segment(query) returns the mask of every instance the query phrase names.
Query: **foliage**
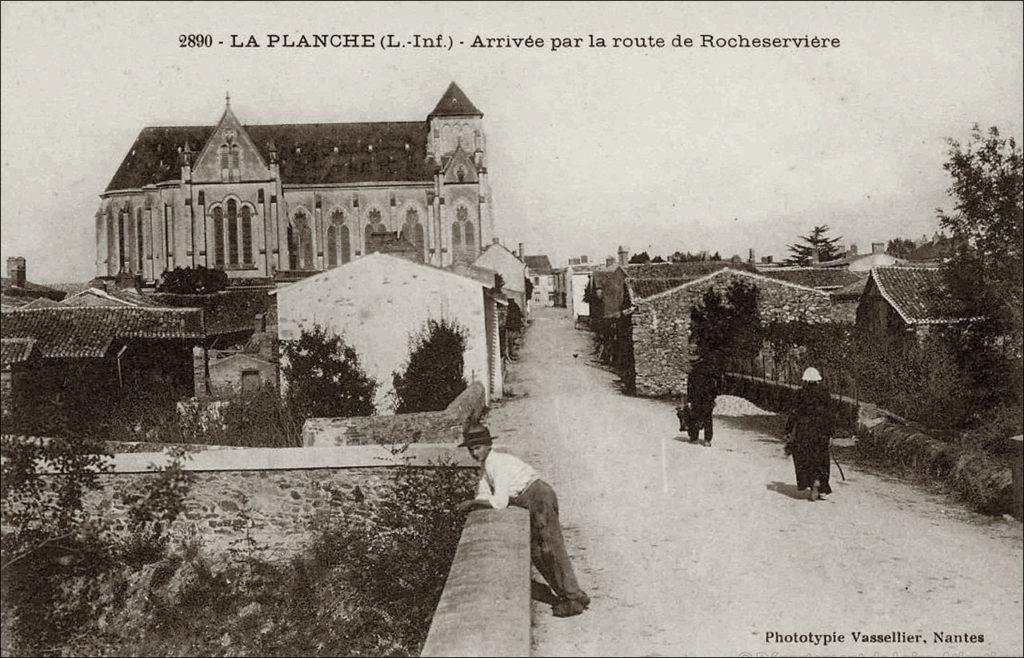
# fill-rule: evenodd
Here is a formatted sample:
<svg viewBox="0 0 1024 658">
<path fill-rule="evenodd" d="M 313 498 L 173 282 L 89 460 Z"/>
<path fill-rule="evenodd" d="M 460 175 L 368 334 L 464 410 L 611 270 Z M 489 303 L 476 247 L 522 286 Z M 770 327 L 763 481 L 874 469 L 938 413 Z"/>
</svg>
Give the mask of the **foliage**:
<svg viewBox="0 0 1024 658">
<path fill-rule="evenodd" d="M 502 293 L 505 284 L 504 279 L 500 273 L 495 273 L 495 283 L 493 289 L 495 293 Z"/>
<path fill-rule="evenodd" d="M 688 252 L 677 251 L 669 256 L 668 261 L 675 263 L 691 262 L 712 261 L 721 261 L 721 255 L 717 250 L 714 254 L 710 254 L 705 250 L 698 252 Z"/>
<path fill-rule="evenodd" d="M 157 287 L 157 292 L 165 293 L 190 294 L 209 294 L 221 291 L 227 286 L 228 278 L 224 271 L 216 269 L 209 269 L 202 265 L 194 267 L 177 267 L 173 270 L 165 270 L 161 275 L 160 282 Z"/>
<path fill-rule="evenodd" d="M 819 261 L 825 261 L 837 258 L 841 255 L 836 244 L 843 238 L 839 237 L 828 237 L 827 234 L 830 229 L 828 225 L 813 226 L 810 234 L 799 237 L 805 244 L 799 243 L 788 245 L 788 249 L 793 254 L 782 263 L 787 266 L 808 266 L 812 261 L 815 250 Z"/>
<path fill-rule="evenodd" d="M 653 263 L 662 263 L 666 262 L 664 258 L 663 259 L 660 255 L 652 258 L 650 262 Z"/>
<path fill-rule="evenodd" d="M 533 288 L 533 284 L 529 277 L 525 277 L 524 282 L 525 298 L 528 300 L 532 299 Z"/>
<path fill-rule="evenodd" d="M 374 412 L 373 399 L 377 384 L 364 373 L 354 349 L 346 344 L 342 337 L 328 332 L 322 325 L 315 325 L 311 331 L 303 330 L 298 340 L 282 342 L 282 351 L 285 364 L 283 368 L 284 377 L 287 382 L 287 404 L 299 418 L 368 416 Z"/>
<path fill-rule="evenodd" d="M 888 241 L 885 251 L 891 256 L 902 259 L 907 259 L 915 249 L 915 245 L 913 240 L 898 237 Z"/>
<path fill-rule="evenodd" d="M 994 126 L 984 134 L 976 124 L 966 145 L 949 139 L 949 160 L 943 165 L 954 181 L 948 191 L 954 202 L 953 213 L 937 211 L 942 228 L 951 229 L 959 244 L 954 256 L 943 265 L 943 277 L 957 302 L 960 317 L 990 317 L 998 322 L 992 328 L 994 333 L 1013 337 L 1015 359 L 1021 357 L 1022 296 L 1024 229 L 1024 167 L 1021 149 L 1013 138 L 1003 138 Z"/>
<path fill-rule="evenodd" d="M 525 327 L 523 314 L 521 309 L 515 301 L 510 299 L 507 309 L 506 320 L 506 330 L 512 333 L 518 333 L 523 331 Z"/>
<path fill-rule="evenodd" d="M 444 410 L 468 385 L 463 376 L 465 351 L 468 338 L 468 330 L 451 319 L 428 319 L 419 332 L 410 337 L 410 355 L 404 371 L 393 373 L 393 382 L 397 404 L 396 413 Z"/>
<path fill-rule="evenodd" d="M 628 259 L 628 264 L 646 264 L 651 262 L 651 258 L 648 253 L 649 252 L 644 251 L 633 255 Z"/>
<path fill-rule="evenodd" d="M 170 526 L 184 510 L 184 503 L 192 484 L 192 475 L 183 469 L 183 462 L 191 458 L 184 448 L 179 447 L 171 450 L 171 459 L 166 465 L 150 469 L 155 473 L 139 490 L 130 490 L 121 495 L 122 503 L 128 507 L 127 540 L 122 542 L 123 557 L 127 562 L 143 564 L 158 561 L 165 553 L 169 539 Z"/>
<path fill-rule="evenodd" d="M 709 288 L 704 294 L 700 302 L 691 309 L 690 337 L 696 346 L 698 360 L 708 364 L 716 371 L 723 371 L 727 362 L 739 359 L 751 359 L 758 351 L 761 344 L 761 326 L 757 287 L 745 281 L 734 280 L 722 295 L 715 288 Z"/>
</svg>

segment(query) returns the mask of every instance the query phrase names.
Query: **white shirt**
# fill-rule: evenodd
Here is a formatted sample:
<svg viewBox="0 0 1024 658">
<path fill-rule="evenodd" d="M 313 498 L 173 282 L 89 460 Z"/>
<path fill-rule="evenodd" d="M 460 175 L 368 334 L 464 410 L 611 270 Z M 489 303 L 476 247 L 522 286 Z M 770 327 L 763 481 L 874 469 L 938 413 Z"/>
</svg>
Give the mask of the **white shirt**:
<svg viewBox="0 0 1024 658">
<path fill-rule="evenodd" d="M 486 501 L 495 509 L 506 509 L 510 498 L 520 495 L 538 478 L 536 471 L 530 466 L 514 456 L 493 451 L 488 454 L 481 469 L 482 474 L 477 491 L 476 500 Z"/>
</svg>

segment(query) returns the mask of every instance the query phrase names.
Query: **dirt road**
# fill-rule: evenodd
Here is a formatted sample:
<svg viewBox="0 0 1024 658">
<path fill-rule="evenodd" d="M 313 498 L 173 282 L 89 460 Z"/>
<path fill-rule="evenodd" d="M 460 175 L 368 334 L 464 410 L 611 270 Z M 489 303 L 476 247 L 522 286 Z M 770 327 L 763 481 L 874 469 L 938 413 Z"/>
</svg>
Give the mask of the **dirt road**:
<svg viewBox="0 0 1024 658">
<path fill-rule="evenodd" d="M 548 606 L 534 602 L 534 654 L 539 656 L 626 655 L 1022 655 L 1022 531 L 1018 522 L 969 523 L 951 514 L 947 502 L 919 490 L 845 465 L 846 482 L 833 470 L 835 494 L 827 501 L 811 503 L 795 492 L 792 464 L 782 453 L 777 417 L 737 398 L 719 398 L 713 447 L 688 444 L 681 438 L 671 403 L 629 397 L 619 392 L 614 375 L 594 363 L 589 333 L 575 330 L 562 309 L 541 309 L 534 316 L 521 357 L 510 369 L 511 398 L 497 403 L 485 420 L 498 437 L 497 448 L 527 458 L 558 491 L 567 542 L 581 584 L 594 601 L 581 617 L 556 619 Z M 935 633 L 956 636 L 954 642 L 938 642 Z M 886 636 L 891 641 L 865 642 L 863 636 Z M 834 634 L 826 646 L 821 636 Z"/>
</svg>

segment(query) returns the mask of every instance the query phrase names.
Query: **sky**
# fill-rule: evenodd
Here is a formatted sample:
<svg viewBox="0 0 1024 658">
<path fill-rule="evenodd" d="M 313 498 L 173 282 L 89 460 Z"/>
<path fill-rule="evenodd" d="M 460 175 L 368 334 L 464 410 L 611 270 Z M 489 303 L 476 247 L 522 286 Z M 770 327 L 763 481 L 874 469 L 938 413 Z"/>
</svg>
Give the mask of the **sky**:
<svg viewBox="0 0 1024 658">
<path fill-rule="evenodd" d="M 579 254 L 602 260 L 623 245 L 633 252 L 667 255 L 677 250 L 785 256 L 786 247 L 819 223 L 861 250 L 896 237 L 916 238 L 939 230 L 936 207 L 948 208 L 947 138 L 965 141 L 974 122 L 1021 139 L 1024 74 L 1022 3 L 343 3 L 2 3 L 0 246 L 1 257 L 26 256 L 29 281 L 85 281 L 95 275 L 95 214 L 102 193 L 141 128 L 153 125 L 214 125 L 223 113 L 225 92 L 243 124 L 423 120 L 453 80 L 483 113 L 497 234 L 508 246 L 523 242 L 529 254 L 547 253 L 556 266 Z M 441 34 L 451 48 L 266 48 L 267 34 L 317 34 L 393 34 L 398 41 Z M 717 37 L 816 37 L 839 39 L 839 48 L 700 48 L 702 33 Z M 543 48 L 472 48 L 475 38 L 531 36 L 544 39 Z M 612 38 L 663 38 L 664 47 L 614 47 Z M 215 45 L 208 48 L 180 48 L 179 36 L 209 33 Z M 231 34 L 256 36 L 262 48 L 230 48 Z M 552 39 L 580 38 L 579 47 L 552 48 Z M 695 39 L 693 47 L 672 47 L 675 35 Z M 606 39 L 606 47 L 589 47 L 591 34 Z"/>
</svg>

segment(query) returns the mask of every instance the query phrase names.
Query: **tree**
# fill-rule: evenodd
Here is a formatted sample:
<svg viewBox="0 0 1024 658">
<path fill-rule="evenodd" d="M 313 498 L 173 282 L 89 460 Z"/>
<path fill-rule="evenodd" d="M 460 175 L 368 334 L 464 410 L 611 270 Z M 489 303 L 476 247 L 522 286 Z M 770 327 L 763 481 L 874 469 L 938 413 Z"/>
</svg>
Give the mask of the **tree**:
<svg viewBox="0 0 1024 658">
<path fill-rule="evenodd" d="M 759 293 L 757 287 L 744 281 L 736 280 L 731 283 L 723 295 L 713 288 L 707 289 L 700 302 L 691 309 L 690 338 L 696 345 L 698 359 L 719 372 L 726 368 L 731 359 L 750 359 L 759 351 L 762 340 L 762 328 L 758 301 Z"/>
<path fill-rule="evenodd" d="M 666 262 L 665 259 L 660 256 L 656 256 L 649 262 L 654 263 L 662 263 Z"/>
<path fill-rule="evenodd" d="M 170 271 L 166 270 L 162 273 L 160 283 L 157 288 L 157 292 L 184 294 L 211 294 L 224 289 L 228 281 L 227 275 L 223 270 L 209 269 L 202 265 L 194 267 L 178 267 Z"/>
<path fill-rule="evenodd" d="M 915 245 L 913 241 L 905 238 L 895 238 L 888 241 L 885 252 L 894 257 L 904 259 L 908 259 L 910 255 L 915 249 Z"/>
<path fill-rule="evenodd" d="M 831 228 L 827 225 L 814 226 L 809 235 L 799 237 L 807 244 L 792 244 L 787 247 L 793 255 L 784 261 L 782 265 L 791 266 L 808 266 L 812 261 L 815 250 L 819 261 L 827 261 L 837 258 L 841 255 L 836 244 L 842 237 L 831 238 L 826 235 Z"/>
<path fill-rule="evenodd" d="M 398 401 L 396 413 L 443 410 L 468 386 L 463 376 L 464 354 L 469 332 L 455 321 L 429 319 L 418 333 L 410 337 L 410 357 L 404 372 L 396 372 L 392 375 L 395 394 Z"/>
<path fill-rule="evenodd" d="M 315 325 L 311 331 L 303 330 L 298 340 L 284 342 L 282 350 L 285 361 L 283 370 L 288 389 L 287 396 L 289 404 L 301 418 L 367 416 L 374 412 L 373 396 L 378 384 L 364 373 L 354 349 L 346 344 L 342 337 L 328 332 L 322 325 Z"/>
<path fill-rule="evenodd" d="M 629 259 L 628 264 L 646 264 L 651 262 L 651 258 L 647 252 L 643 251 L 634 255 Z"/>
<path fill-rule="evenodd" d="M 958 245 L 952 258 L 943 264 L 943 277 L 956 300 L 960 317 L 988 317 L 994 319 L 998 333 L 1015 336 L 1016 358 L 1021 356 L 1022 291 L 1022 253 L 1024 213 L 1024 174 L 1021 149 L 1013 138 L 1003 138 L 996 127 L 990 127 L 985 135 L 975 123 L 966 146 L 949 139 L 949 160 L 943 165 L 954 180 L 948 191 L 954 202 L 953 212 L 948 214 L 939 208 L 938 217 L 943 228 L 951 229 Z"/>
</svg>

